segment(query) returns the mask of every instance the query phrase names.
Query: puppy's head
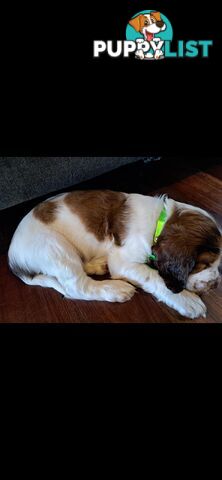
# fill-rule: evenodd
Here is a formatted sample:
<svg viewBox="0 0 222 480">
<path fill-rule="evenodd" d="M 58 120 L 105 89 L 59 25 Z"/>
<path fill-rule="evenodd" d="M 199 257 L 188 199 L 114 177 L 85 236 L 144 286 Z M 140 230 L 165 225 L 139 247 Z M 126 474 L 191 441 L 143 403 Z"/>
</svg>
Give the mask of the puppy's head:
<svg viewBox="0 0 222 480">
<path fill-rule="evenodd" d="M 205 292 L 218 285 L 220 276 L 219 270 L 221 255 L 221 234 L 214 220 L 209 216 L 194 210 L 184 210 L 176 209 L 173 214 L 167 222 L 153 250 L 157 257 L 156 266 L 160 274 L 164 280 L 168 288 L 177 294 L 185 288 L 198 293 Z"/>
<path fill-rule="evenodd" d="M 149 14 L 141 14 L 135 17 L 129 21 L 129 24 L 138 32 L 139 32 L 144 35 L 144 38 L 149 41 L 153 39 L 154 34 L 161 32 L 159 31 L 163 31 L 166 29 L 166 25 L 163 21 L 161 17 L 160 12 L 152 12 Z"/>
</svg>

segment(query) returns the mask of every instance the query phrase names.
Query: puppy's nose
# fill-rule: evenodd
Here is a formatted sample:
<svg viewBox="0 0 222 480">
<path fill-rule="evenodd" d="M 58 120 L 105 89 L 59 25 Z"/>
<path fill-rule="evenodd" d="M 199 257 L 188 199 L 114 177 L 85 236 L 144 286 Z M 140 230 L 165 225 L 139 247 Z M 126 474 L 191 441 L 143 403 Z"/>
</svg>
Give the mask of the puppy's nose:
<svg viewBox="0 0 222 480">
<path fill-rule="evenodd" d="M 165 23 L 161 20 L 157 21 L 156 20 L 156 25 L 160 28 L 162 28 L 164 24 Z"/>
</svg>

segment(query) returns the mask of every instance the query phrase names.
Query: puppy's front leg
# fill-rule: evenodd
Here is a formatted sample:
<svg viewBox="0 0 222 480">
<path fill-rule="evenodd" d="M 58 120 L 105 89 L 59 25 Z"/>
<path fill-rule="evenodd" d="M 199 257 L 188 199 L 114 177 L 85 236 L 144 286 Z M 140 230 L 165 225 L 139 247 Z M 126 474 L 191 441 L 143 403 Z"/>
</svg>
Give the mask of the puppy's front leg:
<svg viewBox="0 0 222 480">
<path fill-rule="evenodd" d="M 200 298 L 195 294 L 185 290 L 184 289 L 181 293 L 175 294 L 167 288 L 164 281 L 157 271 L 150 268 L 148 265 L 134 262 L 128 262 L 119 255 L 115 255 L 108 259 L 109 268 L 112 278 L 117 279 L 123 279 L 141 288 L 146 292 L 150 293 L 155 296 L 157 300 L 163 302 L 170 307 L 174 309 L 184 316 L 191 318 L 196 318 L 201 316 L 206 317 L 206 307 Z"/>
</svg>

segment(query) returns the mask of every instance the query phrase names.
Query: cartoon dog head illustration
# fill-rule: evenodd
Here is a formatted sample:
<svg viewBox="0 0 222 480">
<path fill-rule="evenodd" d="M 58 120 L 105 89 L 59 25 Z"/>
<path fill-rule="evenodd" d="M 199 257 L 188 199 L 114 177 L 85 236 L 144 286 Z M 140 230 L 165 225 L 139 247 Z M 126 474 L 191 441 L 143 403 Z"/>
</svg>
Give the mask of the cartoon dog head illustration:
<svg viewBox="0 0 222 480">
<path fill-rule="evenodd" d="M 153 39 L 155 34 L 165 30 L 166 29 L 166 25 L 162 19 L 161 16 L 160 12 L 157 12 L 153 11 L 155 12 L 151 12 L 148 14 L 140 14 L 129 21 L 129 24 L 138 32 L 139 32 L 144 35 L 144 39 L 148 41 L 154 40 Z"/>
</svg>

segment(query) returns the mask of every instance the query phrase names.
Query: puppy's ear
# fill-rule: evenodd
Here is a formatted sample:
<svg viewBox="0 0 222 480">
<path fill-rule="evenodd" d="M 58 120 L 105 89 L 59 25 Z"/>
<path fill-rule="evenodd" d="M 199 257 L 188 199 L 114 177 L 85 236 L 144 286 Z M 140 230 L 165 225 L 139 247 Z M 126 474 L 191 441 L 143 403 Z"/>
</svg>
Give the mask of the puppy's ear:
<svg viewBox="0 0 222 480">
<path fill-rule="evenodd" d="M 182 210 L 176 209 L 167 222 L 153 250 L 157 257 L 156 265 L 160 274 L 165 281 L 168 288 L 174 292 L 178 293 L 183 290 L 186 286 L 189 275 L 193 270 L 197 260 L 203 263 L 209 263 L 218 256 L 220 252 L 219 243 L 221 239 L 221 235 L 214 221 L 201 213 L 189 210 Z"/>
<path fill-rule="evenodd" d="M 179 293 L 185 288 L 187 283 L 188 277 L 193 268 L 195 264 L 195 259 L 186 252 L 181 251 L 177 251 L 170 245 L 165 245 L 164 247 L 156 248 L 154 246 L 153 250 L 157 255 L 157 265 L 158 271 L 160 275 L 164 280 L 167 287 L 168 288 L 175 293 Z"/>
<path fill-rule="evenodd" d="M 141 18 L 144 16 L 141 14 L 136 17 L 132 18 L 129 22 L 130 25 L 138 32 L 140 31 L 141 25 Z"/>
</svg>

